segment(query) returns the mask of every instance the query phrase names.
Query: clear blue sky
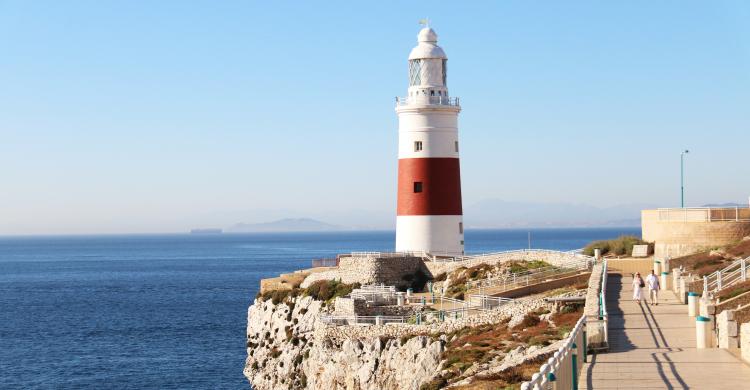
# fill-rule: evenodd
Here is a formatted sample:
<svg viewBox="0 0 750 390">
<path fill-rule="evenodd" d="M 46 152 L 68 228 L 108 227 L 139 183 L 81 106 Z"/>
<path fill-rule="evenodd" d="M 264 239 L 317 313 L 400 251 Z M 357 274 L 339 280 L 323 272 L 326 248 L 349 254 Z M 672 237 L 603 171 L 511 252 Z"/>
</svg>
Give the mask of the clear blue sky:
<svg viewBox="0 0 750 390">
<path fill-rule="evenodd" d="M 407 54 L 415 44 L 419 18 L 429 16 L 450 59 L 448 84 L 452 95 L 461 97 L 460 127 L 464 205 L 487 199 L 582 203 L 601 207 L 634 202 L 676 207 L 679 201 L 679 151 L 688 147 L 687 203 L 745 202 L 750 192 L 750 3 L 745 1 L 654 1 L 602 2 L 598 1 L 378 2 L 356 5 L 352 2 L 0 1 L 0 234 L 179 231 L 198 226 L 225 226 L 234 222 L 258 222 L 276 217 L 331 216 L 359 209 L 388 216 L 395 212 L 397 125 L 393 98 L 407 91 Z"/>
</svg>

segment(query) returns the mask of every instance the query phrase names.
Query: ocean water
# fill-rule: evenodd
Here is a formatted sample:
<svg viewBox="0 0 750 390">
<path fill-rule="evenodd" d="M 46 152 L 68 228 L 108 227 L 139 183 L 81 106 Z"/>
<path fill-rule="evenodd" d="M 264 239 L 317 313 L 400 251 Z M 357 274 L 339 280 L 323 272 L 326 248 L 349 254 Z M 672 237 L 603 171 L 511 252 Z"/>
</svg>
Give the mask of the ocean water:
<svg viewBox="0 0 750 390">
<path fill-rule="evenodd" d="M 331 233 L 87 236 L 53 237 L 0 237 L 0 389 L 56 388 L 177 389 L 248 389 L 249 385 L 242 374 L 245 356 L 246 312 L 259 288 L 259 279 L 310 266 L 311 259 L 353 251 L 390 250 L 394 245 L 394 232 L 339 232 Z M 565 250 L 580 248 L 591 240 L 616 237 L 621 234 L 640 234 L 640 230 L 631 228 L 607 228 L 603 229 L 531 229 L 532 247 Z M 466 235 L 467 253 L 480 253 L 528 247 L 528 230 L 467 230 Z"/>
</svg>

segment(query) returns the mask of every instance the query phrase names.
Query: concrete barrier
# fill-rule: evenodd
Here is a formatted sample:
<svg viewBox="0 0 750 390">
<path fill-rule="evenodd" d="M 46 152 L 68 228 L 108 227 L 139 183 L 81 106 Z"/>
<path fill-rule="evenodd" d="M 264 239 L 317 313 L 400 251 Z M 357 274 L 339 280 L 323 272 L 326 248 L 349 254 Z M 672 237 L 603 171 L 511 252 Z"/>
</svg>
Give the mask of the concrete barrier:
<svg viewBox="0 0 750 390">
<path fill-rule="evenodd" d="M 679 280 L 679 290 L 678 297 L 683 304 L 687 303 L 687 299 L 688 299 L 687 295 L 687 293 L 688 295 L 686 278 L 682 275 Z"/>
<path fill-rule="evenodd" d="M 696 319 L 696 349 L 702 349 L 711 348 L 711 338 L 711 319 L 707 317 L 702 316 L 698 316 Z"/>
<path fill-rule="evenodd" d="M 736 350 L 739 346 L 739 332 L 738 325 L 734 318 L 734 310 L 724 310 L 716 316 L 716 327 L 718 335 L 718 347 L 723 349 Z"/>
<path fill-rule="evenodd" d="M 661 272 L 661 282 L 660 280 L 662 290 L 667 290 L 670 288 L 669 283 L 669 273 L 667 272 Z"/>
<path fill-rule="evenodd" d="M 688 295 L 688 316 L 691 317 L 695 317 L 698 315 L 699 309 L 699 298 L 698 294 L 693 292 L 690 292 L 686 295 Z"/>
</svg>

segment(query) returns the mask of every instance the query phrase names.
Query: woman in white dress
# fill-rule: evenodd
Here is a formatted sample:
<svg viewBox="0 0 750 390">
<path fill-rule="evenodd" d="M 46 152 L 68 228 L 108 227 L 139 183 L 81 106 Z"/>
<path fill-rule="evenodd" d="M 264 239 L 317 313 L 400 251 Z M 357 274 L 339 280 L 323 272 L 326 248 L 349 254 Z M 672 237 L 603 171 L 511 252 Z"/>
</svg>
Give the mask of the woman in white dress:
<svg viewBox="0 0 750 390">
<path fill-rule="evenodd" d="M 641 273 L 636 273 L 633 279 L 632 286 L 633 284 L 633 300 L 640 303 L 642 296 L 641 291 L 645 284 L 640 274 Z"/>
</svg>

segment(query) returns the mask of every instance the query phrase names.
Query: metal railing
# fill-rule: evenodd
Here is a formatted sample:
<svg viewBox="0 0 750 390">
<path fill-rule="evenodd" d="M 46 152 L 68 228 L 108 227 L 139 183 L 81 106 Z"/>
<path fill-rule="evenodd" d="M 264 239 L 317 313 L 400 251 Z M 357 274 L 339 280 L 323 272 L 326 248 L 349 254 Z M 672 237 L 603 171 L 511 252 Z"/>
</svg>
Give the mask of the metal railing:
<svg viewBox="0 0 750 390">
<path fill-rule="evenodd" d="M 750 257 L 734 261 L 728 266 L 703 277 L 704 285 L 703 293 L 706 297 L 710 294 L 739 283 L 746 281 L 750 267 Z"/>
<path fill-rule="evenodd" d="M 580 318 L 564 343 L 546 363 L 542 365 L 537 373 L 533 374 L 530 381 L 522 383 L 521 390 L 553 389 L 562 390 L 573 390 L 578 388 L 579 375 L 583 364 L 586 360 L 586 332 L 591 322 L 584 313 Z M 607 320 L 606 299 L 607 265 L 605 260 L 603 264 L 599 298 L 600 298 L 600 315 L 606 333 Z"/>
<path fill-rule="evenodd" d="M 322 315 L 318 318 L 324 323 L 334 325 L 374 325 L 397 324 L 405 324 L 408 318 L 401 316 L 370 316 L 348 315 Z"/>
<path fill-rule="evenodd" d="M 383 284 L 377 285 L 371 284 L 373 285 L 365 285 L 353 290 L 349 295 L 350 298 L 363 300 L 369 304 L 376 305 L 389 305 L 397 303 L 397 292 L 395 286 L 388 286 Z"/>
<path fill-rule="evenodd" d="M 530 270 L 514 273 L 507 274 L 496 278 L 491 278 L 467 282 L 467 289 L 472 290 L 477 290 L 478 294 L 494 294 L 496 293 L 543 282 L 554 278 L 558 278 L 575 275 L 590 267 L 591 261 L 587 258 L 581 258 L 581 259 L 557 265 L 552 265 Z"/>
<path fill-rule="evenodd" d="M 750 221 L 750 208 L 746 207 L 694 207 L 690 208 L 658 208 L 658 221 L 704 222 L 723 221 L 745 222 Z"/>
<path fill-rule="evenodd" d="M 579 347 L 585 344 L 584 326 L 586 321 L 583 315 L 578 321 L 561 348 L 541 366 L 539 372 L 533 374 L 530 381 L 522 383 L 521 390 L 544 389 L 552 388 L 560 390 L 563 389 L 578 389 L 578 378 L 583 361 L 584 354 L 579 353 Z"/>
<path fill-rule="evenodd" d="M 313 268 L 324 267 L 334 267 L 339 265 L 339 259 L 337 258 L 322 258 L 318 259 L 313 259 L 312 262 L 312 266 Z"/>
<path fill-rule="evenodd" d="M 514 300 L 510 298 L 498 297 L 484 295 L 473 294 L 469 296 L 468 302 L 479 302 L 477 305 L 484 309 L 493 309 L 497 307 L 501 306 L 505 304 L 512 303 Z"/>
<path fill-rule="evenodd" d="M 444 254 L 437 252 L 431 252 L 430 254 L 433 262 L 442 263 L 440 262 L 449 263 L 457 262 L 476 263 L 485 262 L 510 255 L 519 254 L 523 254 L 542 253 L 558 255 L 569 255 L 574 257 L 587 258 L 593 258 L 582 254 L 582 249 L 578 249 L 569 251 L 561 251 L 545 249 L 519 249 L 517 250 L 512 250 L 496 252 L 477 254 L 459 256 Z"/>
<path fill-rule="evenodd" d="M 412 104 L 421 105 L 435 105 L 456 106 L 460 106 L 459 99 L 458 97 L 440 96 L 419 96 L 401 97 L 396 97 L 396 106 L 403 106 Z"/>
</svg>

